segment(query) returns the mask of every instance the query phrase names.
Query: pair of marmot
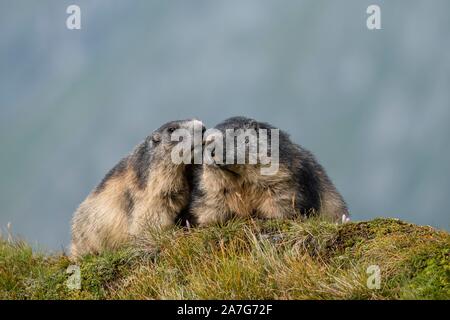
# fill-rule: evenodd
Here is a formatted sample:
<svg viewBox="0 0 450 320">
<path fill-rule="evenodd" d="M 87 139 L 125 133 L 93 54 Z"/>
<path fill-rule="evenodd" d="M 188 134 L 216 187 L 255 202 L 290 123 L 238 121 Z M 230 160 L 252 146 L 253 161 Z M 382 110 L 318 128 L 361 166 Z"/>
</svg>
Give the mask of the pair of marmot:
<svg viewBox="0 0 450 320">
<path fill-rule="evenodd" d="M 155 131 L 136 147 L 132 153 L 123 159 L 112 169 L 79 207 L 73 216 L 71 253 L 74 258 L 90 253 L 98 253 L 106 249 L 114 249 L 126 243 L 131 237 L 140 235 L 148 228 L 163 228 L 177 223 L 181 216 L 192 224 L 202 226 L 218 222 L 223 222 L 234 216 L 253 216 L 263 218 L 286 218 L 298 216 L 322 215 L 337 221 L 345 220 L 349 213 L 345 203 L 322 167 L 311 153 L 291 141 L 286 133 L 280 130 L 278 136 L 279 167 L 275 174 L 263 175 L 261 170 L 265 165 L 258 161 L 254 164 L 241 164 L 235 160 L 234 164 L 222 164 L 226 153 L 211 151 L 211 161 L 202 165 L 192 165 L 185 162 L 175 163 L 170 155 L 178 142 L 171 139 L 172 133 L 180 128 L 192 132 L 199 126 L 203 129 L 203 143 L 207 145 L 210 141 L 202 123 L 196 119 L 169 122 Z M 245 143 L 261 140 L 258 132 L 269 132 L 275 128 L 268 124 L 244 117 L 232 117 L 215 126 L 215 131 L 226 135 L 229 130 L 248 130 L 256 135 L 255 139 L 246 138 Z M 273 151 L 268 147 L 268 155 Z M 270 145 L 270 133 L 268 140 Z"/>
</svg>

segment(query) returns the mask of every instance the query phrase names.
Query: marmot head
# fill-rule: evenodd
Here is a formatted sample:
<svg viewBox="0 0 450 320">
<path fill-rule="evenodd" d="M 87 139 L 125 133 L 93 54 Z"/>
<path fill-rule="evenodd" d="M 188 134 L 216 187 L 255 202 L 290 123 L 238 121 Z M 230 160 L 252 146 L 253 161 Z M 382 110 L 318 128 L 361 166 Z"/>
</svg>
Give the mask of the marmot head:
<svg viewBox="0 0 450 320">
<path fill-rule="evenodd" d="M 130 160 L 137 177 L 139 187 L 145 187 L 150 170 L 164 170 L 168 173 L 183 172 L 188 163 L 172 161 L 172 150 L 181 143 L 180 139 L 174 139 L 174 135 L 180 132 L 189 133 L 191 138 L 188 148 L 191 152 L 191 158 L 195 156 L 194 148 L 197 142 L 200 146 L 200 153 L 202 145 L 202 135 L 205 129 L 201 121 L 194 119 L 189 119 L 185 120 L 172 121 L 165 124 L 148 136 L 134 151 Z M 194 139 L 195 135 L 199 135 L 199 139 Z M 196 140 L 200 140 L 199 144 Z"/>
<path fill-rule="evenodd" d="M 163 125 L 152 133 L 147 139 L 147 142 L 150 146 L 153 159 L 159 159 L 167 161 L 171 161 L 171 154 L 173 149 L 181 143 L 188 144 L 186 147 L 191 149 L 191 158 L 193 159 L 196 149 L 197 144 L 201 153 L 201 150 L 203 135 L 206 129 L 202 122 L 196 119 L 187 119 L 185 120 L 178 120 L 169 122 Z M 174 165 L 182 165 L 188 163 L 179 163 L 175 161 L 172 161 Z"/>
<path fill-rule="evenodd" d="M 223 173 L 237 176 L 258 175 L 262 166 L 268 163 L 262 163 L 260 155 L 265 153 L 267 157 L 271 157 L 271 129 L 277 129 L 266 123 L 262 123 L 250 118 L 242 117 L 232 117 L 218 124 L 211 132 L 208 130 L 205 136 L 205 151 L 210 147 L 211 160 L 207 168 L 211 170 L 219 170 Z M 217 139 L 221 139 L 222 143 L 217 144 Z M 262 146 L 265 143 L 266 149 L 262 151 Z M 222 152 L 216 148 L 222 146 Z M 264 141 L 262 136 L 264 133 L 265 142 Z"/>
</svg>

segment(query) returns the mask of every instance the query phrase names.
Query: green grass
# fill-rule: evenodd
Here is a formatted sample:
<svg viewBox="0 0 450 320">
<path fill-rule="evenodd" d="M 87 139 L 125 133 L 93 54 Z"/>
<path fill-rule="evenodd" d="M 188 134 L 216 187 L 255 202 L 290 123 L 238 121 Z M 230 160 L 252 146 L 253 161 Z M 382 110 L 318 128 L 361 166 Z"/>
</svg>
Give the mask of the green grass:
<svg viewBox="0 0 450 320">
<path fill-rule="evenodd" d="M 295 221 L 285 221 L 233 220 L 221 226 L 186 230 L 177 228 L 148 234 L 122 250 L 84 258 L 78 263 L 81 273 L 81 290 L 69 290 L 66 284 L 69 275 L 65 270 L 73 263 L 64 255 L 35 252 L 25 243 L 15 240 L 0 240 L 0 299 L 7 299 L 450 299 L 450 235 L 445 232 L 392 219 L 377 219 L 372 221 L 346 224 L 338 226 L 321 220 Z M 378 264 L 381 272 L 380 289 L 369 289 L 367 285 L 367 267 Z"/>
</svg>

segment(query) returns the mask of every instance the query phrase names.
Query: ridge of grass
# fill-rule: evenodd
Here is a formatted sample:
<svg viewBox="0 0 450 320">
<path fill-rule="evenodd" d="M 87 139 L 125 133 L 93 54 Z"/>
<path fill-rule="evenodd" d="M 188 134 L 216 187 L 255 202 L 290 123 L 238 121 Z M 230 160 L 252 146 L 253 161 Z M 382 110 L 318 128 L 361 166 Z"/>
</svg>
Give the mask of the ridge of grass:
<svg viewBox="0 0 450 320">
<path fill-rule="evenodd" d="M 306 220 L 242 220 L 236 219 L 221 225 L 187 230 L 179 228 L 151 232 L 118 251 L 105 253 L 98 256 L 87 256 L 77 263 L 81 276 L 81 290 L 70 290 L 66 284 L 70 275 L 66 271 L 73 262 L 63 254 L 48 254 L 33 251 L 27 244 L 19 240 L 0 240 L 0 299 L 450 299 L 450 234 L 425 226 L 419 226 L 394 219 L 383 219 L 339 225 L 316 219 Z M 372 265 L 379 265 L 381 278 L 380 289 L 369 289 L 367 268 Z"/>
</svg>

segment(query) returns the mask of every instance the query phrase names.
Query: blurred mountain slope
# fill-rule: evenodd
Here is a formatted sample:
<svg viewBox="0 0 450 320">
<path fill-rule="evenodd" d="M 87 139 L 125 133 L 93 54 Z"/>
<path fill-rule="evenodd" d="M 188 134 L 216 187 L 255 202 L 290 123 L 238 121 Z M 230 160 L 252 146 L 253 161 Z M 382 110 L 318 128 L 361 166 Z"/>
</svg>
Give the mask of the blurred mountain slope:
<svg viewBox="0 0 450 320">
<path fill-rule="evenodd" d="M 0 2 L 0 177 L 0 227 L 12 222 L 14 231 L 31 240 L 56 249 L 68 243 L 70 217 L 76 207 L 108 170 L 150 132 L 168 120 L 196 116 L 211 126 L 229 116 L 241 114 L 268 121 L 288 131 L 296 141 L 315 153 L 347 200 L 355 219 L 366 219 L 382 214 L 449 229 L 450 152 L 448 148 L 450 109 L 449 2 L 444 0 L 430 2 L 401 0 L 382 4 L 383 31 L 371 32 L 365 28 L 366 9 L 370 2 L 353 0 L 342 4 L 331 0 L 287 1 L 172 1 L 116 0 L 76 1 L 82 8 L 82 31 L 70 31 L 65 28 L 66 8 L 72 2 L 48 0 L 36 2 L 19 0 Z"/>
</svg>

